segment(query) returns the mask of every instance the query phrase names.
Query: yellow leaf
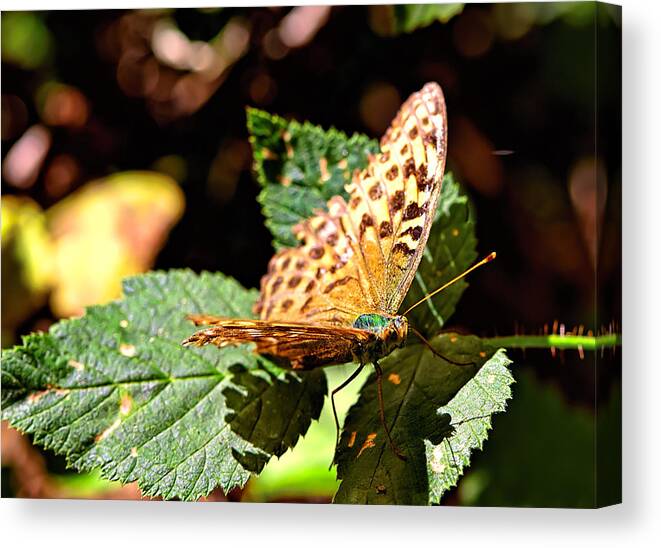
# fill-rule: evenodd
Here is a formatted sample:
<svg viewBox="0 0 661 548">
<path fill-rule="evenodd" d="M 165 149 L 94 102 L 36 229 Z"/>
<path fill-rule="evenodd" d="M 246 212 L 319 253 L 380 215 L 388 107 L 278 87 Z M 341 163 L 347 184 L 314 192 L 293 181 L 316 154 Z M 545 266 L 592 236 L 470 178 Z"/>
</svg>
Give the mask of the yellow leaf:
<svg viewBox="0 0 661 548">
<path fill-rule="evenodd" d="M 55 248 L 56 283 L 51 296 L 51 307 L 56 315 L 63 317 L 82 314 L 84 306 L 105 303 L 120 296 L 122 278 L 148 270 L 165 241 L 170 230 L 182 215 L 184 207 L 184 195 L 174 180 L 164 175 L 150 172 L 124 172 L 91 182 L 50 209 L 47 213 Z"/>
<path fill-rule="evenodd" d="M 3 196 L 1 201 L 2 229 L 2 327 L 9 332 L 38 308 L 44 304 L 47 292 L 52 282 L 53 270 L 53 251 L 46 225 L 45 215 L 40 206 L 29 198 L 13 196 Z"/>
</svg>

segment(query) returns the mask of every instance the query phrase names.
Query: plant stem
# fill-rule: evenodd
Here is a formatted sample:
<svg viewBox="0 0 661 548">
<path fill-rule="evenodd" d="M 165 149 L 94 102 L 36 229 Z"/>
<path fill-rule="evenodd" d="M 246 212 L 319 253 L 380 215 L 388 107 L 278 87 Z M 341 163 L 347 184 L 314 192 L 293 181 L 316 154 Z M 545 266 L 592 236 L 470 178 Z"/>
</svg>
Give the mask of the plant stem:
<svg viewBox="0 0 661 548">
<path fill-rule="evenodd" d="M 573 349 L 596 350 L 609 347 L 621 346 L 621 334 L 611 334 L 596 336 L 588 336 L 566 335 L 550 334 L 552 335 L 518 335 L 493 337 L 484 339 L 499 347 L 516 348 L 544 348 Z"/>
</svg>

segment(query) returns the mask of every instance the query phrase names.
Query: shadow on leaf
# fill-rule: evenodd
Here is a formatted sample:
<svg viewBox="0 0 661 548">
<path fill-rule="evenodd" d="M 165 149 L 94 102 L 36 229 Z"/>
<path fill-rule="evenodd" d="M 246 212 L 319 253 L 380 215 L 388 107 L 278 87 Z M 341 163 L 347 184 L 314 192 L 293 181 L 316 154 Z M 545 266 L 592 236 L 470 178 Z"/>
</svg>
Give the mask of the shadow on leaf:
<svg viewBox="0 0 661 548">
<path fill-rule="evenodd" d="M 226 419 L 232 430 L 240 437 L 267 453 L 279 457 L 296 444 L 299 438 L 309 428 L 311 421 L 319 418 L 327 390 L 326 378 L 322 370 L 298 373 L 284 372 L 277 374 L 264 368 L 249 370 L 241 365 L 230 366 L 231 383 L 222 391 L 230 411 Z M 252 453 L 242 453 L 235 450 L 233 455 L 246 468 L 256 473 L 260 472 L 268 459 Z"/>
</svg>

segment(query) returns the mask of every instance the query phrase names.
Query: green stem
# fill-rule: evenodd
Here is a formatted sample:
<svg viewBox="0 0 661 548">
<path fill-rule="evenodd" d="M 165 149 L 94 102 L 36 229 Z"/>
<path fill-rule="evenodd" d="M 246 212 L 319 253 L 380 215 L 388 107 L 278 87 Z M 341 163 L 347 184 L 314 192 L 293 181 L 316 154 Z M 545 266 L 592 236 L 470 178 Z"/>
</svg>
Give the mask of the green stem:
<svg viewBox="0 0 661 548">
<path fill-rule="evenodd" d="M 499 347 L 516 348 L 543 348 L 576 349 L 581 348 L 585 350 L 596 350 L 609 347 L 621 346 L 621 334 L 610 334 L 598 336 L 588 336 L 566 335 L 550 334 L 552 335 L 518 335 L 494 337 L 483 339 Z"/>
</svg>

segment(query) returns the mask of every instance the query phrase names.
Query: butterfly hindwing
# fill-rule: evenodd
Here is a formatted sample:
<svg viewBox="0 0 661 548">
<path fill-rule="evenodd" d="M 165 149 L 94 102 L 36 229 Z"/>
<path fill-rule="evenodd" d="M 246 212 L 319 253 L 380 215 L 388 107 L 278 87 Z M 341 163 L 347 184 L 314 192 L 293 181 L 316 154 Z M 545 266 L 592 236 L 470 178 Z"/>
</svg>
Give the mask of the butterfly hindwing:
<svg viewBox="0 0 661 548">
<path fill-rule="evenodd" d="M 208 325 L 206 329 L 200 330 L 184 341 L 183 345 L 194 346 L 213 344 L 219 347 L 249 343 L 256 344 L 255 352 L 271 358 L 283 365 L 297 369 L 310 369 L 323 365 L 339 364 L 355 361 L 359 357 L 356 353 L 358 348 L 366 348 L 375 343 L 376 336 L 371 332 L 359 329 L 325 326 L 318 326 L 302 323 L 265 321 L 245 319 L 231 319 L 205 315 L 193 315 L 188 317 L 197 325 Z"/>
<path fill-rule="evenodd" d="M 447 132 L 445 104 L 441 88 L 432 82 L 413 95 L 405 102 L 381 141 L 380 153 L 370 158 L 368 165 L 363 171 L 356 174 L 347 188 L 349 200 L 336 196 L 329 201 L 327 212 L 317 211 L 314 216 L 294 227 L 294 233 L 301 242 L 299 247 L 281 251 L 270 260 L 268 273 L 262 279 L 260 297 L 255 309 L 262 320 L 294 321 L 339 326 L 351 326 L 359 314 L 372 312 L 395 314 L 407 292 L 421 258 L 429 233 L 440 193 L 446 154 Z"/>
</svg>

